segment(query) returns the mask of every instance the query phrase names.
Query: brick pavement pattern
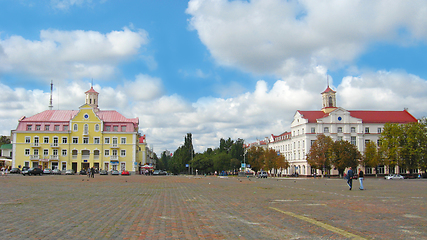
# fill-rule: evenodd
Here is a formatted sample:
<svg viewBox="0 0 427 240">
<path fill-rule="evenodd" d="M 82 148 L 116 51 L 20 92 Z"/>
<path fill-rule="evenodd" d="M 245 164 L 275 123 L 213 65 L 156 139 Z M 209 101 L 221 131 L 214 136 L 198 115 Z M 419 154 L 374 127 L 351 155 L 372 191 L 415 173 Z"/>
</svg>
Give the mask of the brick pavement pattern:
<svg viewBox="0 0 427 240">
<path fill-rule="evenodd" d="M 349 191 L 345 181 L 341 179 L 283 178 L 269 178 L 265 179 L 230 177 L 158 176 L 99 176 L 89 179 L 85 176 L 32 176 L 11 175 L 0 178 L 0 239 L 427 239 L 427 179 L 386 180 L 379 178 L 366 178 L 364 184 L 367 190 L 359 192 L 356 180 L 353 191 Z"/>
</svg>

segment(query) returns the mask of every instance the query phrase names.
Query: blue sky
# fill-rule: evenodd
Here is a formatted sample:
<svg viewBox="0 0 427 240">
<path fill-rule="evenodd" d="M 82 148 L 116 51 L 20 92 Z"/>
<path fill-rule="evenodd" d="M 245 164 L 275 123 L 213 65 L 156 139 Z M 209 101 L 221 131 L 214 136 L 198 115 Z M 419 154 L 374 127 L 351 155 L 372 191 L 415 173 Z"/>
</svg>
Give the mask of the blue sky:
<svg viewBox="0 0 427 240">
<path fill-rule="evenodd" d="M 193 140 L 197 151 L 203 151 L 208 147 L 218 147 L 220 138 L 242 138 L 249 142 L 289 130 L 295 110 L 319 110 L 321 106 L 320 93 L 326 88 L 327 74 L 331 87 L 338 92 L 338 105 L 349 110 L 401 110 L 406 107 L 417 119 L 427 115 L 427 69 L 427 18 L 424 13 L 427 8 L 425 1 L 357 1 L 334 0 L 320 2 L 310 1 L 258 0 L 249 1 L 205 0 L 116 1 L 108 0 L 20 0 L 16 1 L 0 1 L 0 83 L 3 90 L 0 107 L 0 134 L 9 135 L 21 116 L 30 116 L 47 109 L 50 89 L 50 80 L 54 80 L 54 109 L 77 109 L 84 101 L 84 94 L 93 79 L 95 89 L 100 93 L 100 109 L 117 109 L 126 117 L 140 117 L 140 132 L 147 135 L 147 140 L 157 153 L 166 149 L 173 151 L 182 143 L 187 132 L 193 133 Z"/>
</svg>

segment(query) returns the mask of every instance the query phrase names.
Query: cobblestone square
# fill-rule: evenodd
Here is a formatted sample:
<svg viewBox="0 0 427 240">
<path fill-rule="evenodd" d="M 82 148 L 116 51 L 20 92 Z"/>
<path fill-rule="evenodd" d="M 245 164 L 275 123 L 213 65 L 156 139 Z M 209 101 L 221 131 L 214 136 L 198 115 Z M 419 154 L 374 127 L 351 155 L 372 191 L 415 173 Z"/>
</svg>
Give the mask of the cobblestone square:
<svg viewBox="0 0 427 240">
<path fill-rule="evenodd" d="M 427 221 L 426 217 L 427 181 L 423 179 L 387 180 L 380 178 L 366 178 L 364 184 L 367 190 L 359 191 L 357 181 L 353 182 L 354 188 L 351 192 L 343 179 L 283 178 L 269 178 L 265 179 L 232 177 L 156 176 L 96 176 L 90 179 L 85 176 L 33 176 L 9 175 L 0 179 L 0 215 L 1 219 L 0 238 L 5 239 L 215 239 L 427 239 Z"/>
</svg>

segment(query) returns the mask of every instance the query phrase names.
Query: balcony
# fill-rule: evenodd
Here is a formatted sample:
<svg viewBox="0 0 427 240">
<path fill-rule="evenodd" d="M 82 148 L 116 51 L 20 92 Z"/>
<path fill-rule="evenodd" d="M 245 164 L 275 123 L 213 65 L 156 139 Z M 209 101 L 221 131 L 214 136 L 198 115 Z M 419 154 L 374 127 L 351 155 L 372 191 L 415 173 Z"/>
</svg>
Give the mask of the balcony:
<svg viewBox="0 0 427 240">
<path fill-rule="evenodd" d="M 51 148 L 59 148 L 59 143 L 53 143 L 49 146 L 51 146 Z"/>
<path fill-rule="evenodd" d="M 30 160 L 39 160 L 40 159 L 40 155 L 30 155 Z"/>
<path fill-rule="evenodd" d="M 111 155 L 110 158 L 110 160 L 118 160 L 119 159 L 118 155 Z"/>
<path fill-rule="evenodd" d="M 40 147 L 40 143 L 36 142 L 34 143 L 33 144 L 32 142 L 31 147 Z"/>
<path fill-rule="evenodd" d="M 50 158 L 48 159 L 53 160 L 59 160 L 59 155 L 50 155 Z"/>
<path fill-rule="evenodd" d="M 82 153 L 81 157 L 82 155 L 82 159 L 89 159 L 90 157 L 90 155 L 85 154 L 83 155 Z"/>
<path fill-rule="evenodd" d="M 119 148 L 118 144 L 117 143 L 113 143 L 112 145 L 111 143 L 111 148 Z"/>
</svg>

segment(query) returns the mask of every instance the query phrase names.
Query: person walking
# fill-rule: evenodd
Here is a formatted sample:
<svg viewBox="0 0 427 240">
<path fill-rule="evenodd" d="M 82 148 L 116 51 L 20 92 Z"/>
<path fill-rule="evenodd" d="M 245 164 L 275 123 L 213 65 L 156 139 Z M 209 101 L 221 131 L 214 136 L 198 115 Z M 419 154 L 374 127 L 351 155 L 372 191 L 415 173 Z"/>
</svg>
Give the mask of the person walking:
<svg viewBox="0 0 427 240">
<path fill-rule="evenodd" d="M 349 186 L 349 190 L 352 190 L 352 182 L 354 175 L 354 171 L 353 173 L 352 167 L 350 167 L 347 173 L 347 185 Z"/>
<path fill-rule="evenodd" d="M 360 168 L 359 170 L 358 177 L 360 185 L 359 189 L 362 190 L 364 190 L 363 182 L 364 178 L 364 173 Z"/>
</svg>

